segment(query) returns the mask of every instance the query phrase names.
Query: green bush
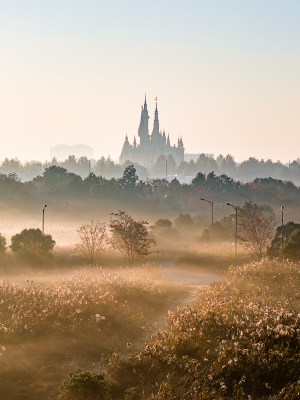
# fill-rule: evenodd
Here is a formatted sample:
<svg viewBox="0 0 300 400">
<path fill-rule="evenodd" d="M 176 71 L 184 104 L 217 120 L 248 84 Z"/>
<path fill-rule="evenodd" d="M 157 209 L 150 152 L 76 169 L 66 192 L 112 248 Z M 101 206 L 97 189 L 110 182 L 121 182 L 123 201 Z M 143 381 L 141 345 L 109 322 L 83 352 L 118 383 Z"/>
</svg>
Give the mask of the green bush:
<svg viewBox="0 0 300 400">
<path fill-rule="evenodd" d="M 62 384 L 60 388 L 59 400 L 107 400 L 111 399 L 110 392 L 110 386 L 108 381 L 104 374 L 97 373 L 81 370 L 80 369 L 76 371 L 69 374 L 68 378 Z"/>
<path fill-rule="evenodd" d="M 5 254 L 7 248 L 6 245 L 6 240 L 4 236 L 0 234 L 0 256 L 3 255 L 4 255 L 4 252 Z"/>
<path fill-rule="evenodd" d="M 287 241 L 285 241 L 281 249 L 281 254 L 286 258 L 296 261 L 300 260 L 300 229 L 295 229 L 292 233 Z"/>
<path fill-rule="evenodd" d="M 50 234 L 46 235 L 39 229 L 30 228 L 32 229 L 23 229 L 19 234 L 12 236 L 10 249 L 17 254 L 22 260 L 29 261 L 34 263 L 44 261 L 48 258 L 50 253 L 53 249 L 55 245 L 55 242 Z"/>
<path fill-rule="evenodd" d="M 270 246 L 267 250 L 268 255 L 271 257 L 279 257 L 280 255 L 280 251 L 282 243 L 282 230 L 283 230 L 283 235 L 285 243 L 287 241 L 288 241 L 291 235 L 296 229 L 300 229 L 300 224 L 299 224 L 292 222 L 288 222 L 287 224 L 283 225 L 283 229 L 282 228 L 282 226 L 278 226 L 276 230 L 275 235 L 272 241 Z"/>
</svg>

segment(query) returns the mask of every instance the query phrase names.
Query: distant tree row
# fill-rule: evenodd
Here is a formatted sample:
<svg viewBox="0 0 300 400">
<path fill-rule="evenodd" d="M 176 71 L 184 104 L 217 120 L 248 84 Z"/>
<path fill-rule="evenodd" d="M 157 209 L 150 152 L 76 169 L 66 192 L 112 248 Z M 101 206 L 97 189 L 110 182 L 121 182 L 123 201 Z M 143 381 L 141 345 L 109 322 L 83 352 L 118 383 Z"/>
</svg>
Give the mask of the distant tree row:
<svg viewBox="0 0 300 400">
<path fill-rule="evenodd" d="M 199 212 L 203 207 L 203 202 L 199 199 L 203 198 L 214 200 L 215 204 L 225 204 L 229 201 L 238 204 L 244 203 L 245 198 L 259 204 L 268 204 L 277 207 L 282 204 L 298 206 L 300 199 L 300 189 L 292 183 L 270 178 L 257 178 L 253 181 L 244 184 L 232 178 L 225 174 L 217 175 L 213 172 L 206 173 L 198 172 L 190 184 L 181 183 L 175 178 L 170 181 L 163 179 L 154 179 L 140 180 L 137 169 L 132 165 L 128 165 L 120 178 L 107 179 L 92 172 L 84 179 L 60 166 L 50 166 L 40 175 L 27 182 L 21 182 L 16 174 L 0 175 L 0 203 L 2 207 L 16 209 L 22 208 L 23 212 L 32 210 L 44 203 L 50 204 L 50 209 L 84 212 L 92 208 L 98 210 L 105 208 L 122 208 L 126 207 L 130 210 L 137 207 L 158 210 L 169 210 L 179 212 Z"/>
<path fill-rule="evenodd" d="M 166 176 L 166 159 L 168 164 L 168 173 L 169 177 L 176 176 L 181 180 L 190 180 L 200 171 L 206 174 L 212 171 L 220 175 L 225 174 L 243 182 L 250 181 L 256 178 L 266 178 L 270 177 L 286 181 L 290 180 L 296 184 L 300 184 L 300 159 L 294 160 L 288 165 L 283 164 L 279 161 L 275 162 L 271 160 L 259 160 L 253 157 L 240 163 L 235 162 L 234 158 L 230 155 L 224 156 L 220 155 L 215 159 L 212 157 L 204 154 L 200 154 L 197 160 L 184 161 L 177 165 L 173 157 L 170 154 L 167 158 L 163 155 L 159 156 L 156 162 L 151 168 L 147 169 L 139 165 L 135 165 L 138 175 L 140 179 L 153 178 L 161 178 Z M 28 181 L 41 174 L 48 168 L 52 166 L 58 166 L 66 169 L 70 172 L 79 175 L 83 178 L 87 177 L 90 172 L 107 179 L 120 178 L 125 168 L 133 162 L 127 161 L 122 165 L 116 163 L 109 158 L 94 159 L 90 160 L 86 157 L 81 157 L 77 159 L 74 155 L 70 155 L 65 161 L 59 161 L 54 158 L 49 162 L 42 163 L 37 161 L 27 162 L 23 164 L 17 159 L 5 159 L 0 166 L 0 173 L 5 174 L 15 173 L 23 181 Z"/>
</svg>

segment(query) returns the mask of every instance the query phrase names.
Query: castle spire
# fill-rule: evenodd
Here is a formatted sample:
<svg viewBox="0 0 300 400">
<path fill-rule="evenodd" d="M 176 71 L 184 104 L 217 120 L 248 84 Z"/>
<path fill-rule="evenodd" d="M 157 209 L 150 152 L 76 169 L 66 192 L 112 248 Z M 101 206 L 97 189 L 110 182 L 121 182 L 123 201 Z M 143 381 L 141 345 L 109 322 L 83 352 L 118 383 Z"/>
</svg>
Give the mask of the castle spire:
<svg viewBox="0 0 300 400">
<path fill-rule="evenodd" d="M 142 143 L 144 144 L 149 142 L 149 138 L 148 121 L 149 117 L 147 107 L 146 96 L 145 94 L 145 98 L 144 107 L 142 106 L 141 116 L 140 123 L 138 131 L 138 136 L 140 137 L 140 141 L 141 145 Z"/>
<path fill-rule="evenodd" d="M 155 99 L 156 103 L 155 114 L 154 118 L 154 122 L 152 134 L 152 139 L 157 138 L 159 135 L 159 122 L 158 115 L 157 100 L 157 96 Z"/>
<path fill-rule="evenodd" d="M 170 140 L 169 135 L 168 133 L 167 142 L 167 146 L 170 147 Z"/>
</svg>

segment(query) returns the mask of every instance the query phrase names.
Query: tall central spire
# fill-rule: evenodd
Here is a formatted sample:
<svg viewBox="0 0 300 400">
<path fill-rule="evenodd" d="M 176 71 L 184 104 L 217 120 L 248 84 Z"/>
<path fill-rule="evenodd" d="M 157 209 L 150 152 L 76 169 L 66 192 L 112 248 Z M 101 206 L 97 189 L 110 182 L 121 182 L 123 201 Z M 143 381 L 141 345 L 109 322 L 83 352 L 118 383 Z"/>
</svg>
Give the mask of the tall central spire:
<svg viewBox="0 0 300 400">
<path fill-rule="evenodd" d="M 153 138 L 159 136 L 159 125 L 158 112 L 157 101 L 157 97 L 155 98 L 156 104 L 154 120 L 154 124 L 153 127 L 152 136 Z"/>
<path fill-rule="evenodd" d="M 148 121 L 149 117 L 147 108 L 146 95 L 145 93 L 145 97 L 144 106 L 142 106 L 141 117 L 140 123 L 138 131 L 138 135 L 140 138 L 140 143 L 147 143 L 149 140 L 149 136 Z"/>
</svg>

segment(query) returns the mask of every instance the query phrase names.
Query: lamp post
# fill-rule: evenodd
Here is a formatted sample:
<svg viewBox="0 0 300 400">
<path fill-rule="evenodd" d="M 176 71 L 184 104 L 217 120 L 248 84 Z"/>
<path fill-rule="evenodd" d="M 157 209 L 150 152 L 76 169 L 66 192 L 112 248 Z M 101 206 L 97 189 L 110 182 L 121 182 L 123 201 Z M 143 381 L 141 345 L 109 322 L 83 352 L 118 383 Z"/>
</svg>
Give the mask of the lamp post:
<svg viewBox="0 0 300 400">
<path fill-rule="evenodd" d="M 213 232 L 214 216 L 214 205 L 213 201 L 208 200 L 203 198 L 199 199 L 202 201 L 208 202 L 211 206 L 211 218 L 212 232 Z"/>
<path fill-rule="evenodd" d="M 233 207 L 235 211 L 236 220 L 235 239 L 235 256 L 237 256 L 237 239 L 238 223 L 238 206 L 235 206 L 229 203 L 226 203 L 226 205 Z"/>
<path fill-rule="evenodd" d="M 282 204 L 281 209 L 281 222 L 282 230 L 281 235 L 282 233 L 281 238 L 281 244 L 283 247 L 284 237 L 284 207 Z"/>
<path fill-rule="evenodd" d="M 42 232 L 44 235 L 44 216 L 45 210 L 47 206 L 47 204 L 44 204 L 42 212 Z"/>
</svg>

